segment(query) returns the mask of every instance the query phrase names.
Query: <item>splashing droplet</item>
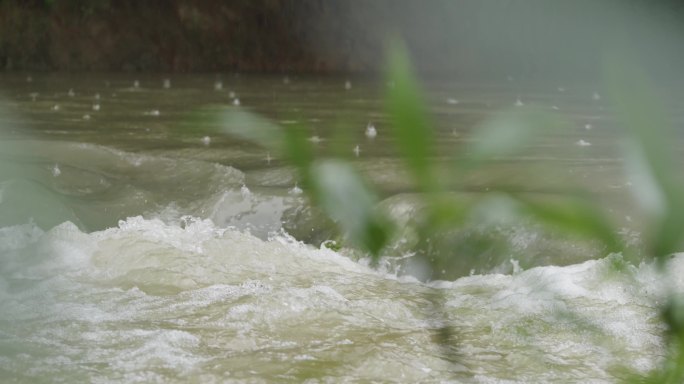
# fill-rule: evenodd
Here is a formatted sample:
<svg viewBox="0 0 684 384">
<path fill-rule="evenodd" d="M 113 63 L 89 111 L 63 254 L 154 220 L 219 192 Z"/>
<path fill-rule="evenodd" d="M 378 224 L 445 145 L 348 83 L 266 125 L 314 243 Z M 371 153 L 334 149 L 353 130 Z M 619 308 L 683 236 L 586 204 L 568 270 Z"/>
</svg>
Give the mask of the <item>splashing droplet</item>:
<svg viewBox="0 0 684 384">
<path fill-rule="evenodd" d="M 370 122 L 369 122 L 366 128 L 365 133 L 366 137 L 370 139 L 374 139 L 377 135 L 377 131 L 374 125 Z"/>
<path fill-rule="evenodd" d="M 51 172 L 53 176 L 53 177 L 57 177 L 61 175 L 61 171 L 58 165 L 59 164 L 55 164 L 52 168 Z"/>
<path fill-rule="evenodd" d="M 245 184 L 243 184 L 240 189 L 240 190 L 242 197 L 246 199 L 250 197 L 251 196 L 251 192 L 247 187 Z"/>
<path fill-rule="evenodd" d="M 303 191 L 301 188 L 300 189 L 296 183 L 295 186 L 288 191 L 289 194 L 294 195 L 299 195 L 303 193 Z"/>
</svg>

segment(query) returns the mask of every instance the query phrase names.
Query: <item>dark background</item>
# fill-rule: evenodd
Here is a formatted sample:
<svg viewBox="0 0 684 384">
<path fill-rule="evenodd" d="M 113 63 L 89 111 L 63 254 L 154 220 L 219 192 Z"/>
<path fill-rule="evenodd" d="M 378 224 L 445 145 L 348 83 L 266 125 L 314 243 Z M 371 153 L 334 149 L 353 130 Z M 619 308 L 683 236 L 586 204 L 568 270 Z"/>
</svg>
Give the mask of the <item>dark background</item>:
<svg viewBox="0 0 684 384">
<path fill-rule="evenodd" d="M 522 78 L 592 76 L 599 71 L 604 54 L 616 45 L 626 45 L 657 73 L 677 73 L 684 65 L 684 7 L 681 1 L 627 0 L 238 0 L 229 1 L 208 0 L 0 0 L 0 68 L 7 70 L 128 71 L 196 72 L 227 71 L 293 73 L 373 73 L 382 69 L 385 43 L 394 36 L 405 40 L 420 70 L 430 73 L 446 73 L 459 77 L 487 77 L 514 76 Z"/>
</svg>

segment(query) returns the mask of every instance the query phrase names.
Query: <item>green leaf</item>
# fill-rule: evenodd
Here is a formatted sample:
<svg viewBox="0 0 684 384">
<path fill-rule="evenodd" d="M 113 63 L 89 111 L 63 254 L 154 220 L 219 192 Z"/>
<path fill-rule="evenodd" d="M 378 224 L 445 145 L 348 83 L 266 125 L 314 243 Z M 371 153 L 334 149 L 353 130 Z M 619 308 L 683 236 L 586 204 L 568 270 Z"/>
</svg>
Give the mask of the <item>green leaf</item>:
<svg viewBox="0 0 684 384">
<path fill-rule="evenodd" d="M 546 202 L 518 197 L 522 212 L 546 224 L 566 232 L 597 240 L 604 244 L 609 252 L 620 252 L 625 248 L 621 240 L 617 235 L 609 220 L 603 215 L 596 205 L 579 198 L 567 198 L 557 202 Z"/>
<path fill-rule="evenodd" d="M 371 253 L 376 261 L 380 252 L 390 239 L 391 227 L 389 221 L 375 209 L 376 199 L 363 182 L 360 176 L 348 163 L 334 160 L 328 160 L 313 164 L 311 171 L 311 179 L 316 200 L 329 216 L 340 225 L 351 241 Z"/>
<path fill-rule="evenodd" d="M 307 141 L 305 131 L 301 126 L 294 125 L 283 131 L 282 141 L 280 144 L 282 152 L 290 162 L 298 168 L 302 182 L 302 186 L 306 189 L 313 188 L 311 177 L 310 168 L 314 158 L 313 150 L 311 144 Z"/>
<path fill-rule="evenodd" d="M 255 114 L 241 108 L 223 108 L 216 111 L 215 119 L 218 119 L 219 131 L 224 134 L 230 135 L 259 145 L 268 148 L 276 150 L 280 150 L 285 139 L 283 136 L 283 130 L 279 126 L 267 119 Z"/>
<path fill-rule="evenodd" d="M 428 208 L 429 209 L 427 222 L 423 224 L 431 231 L 448 228 L 449 229 L 462 225 L 467 219 L 472 207 L 472 203 L 464 199 L 453 194 L 435 194 L 430 197 Z"/>
<path fill-rule="evenodd" d="M 642 208 L 650 216 L 652 232 L 647 247 L 654 257 L 662 258 L 681 249 L 684 234 L 684 189 L 675 175 L 675 157 L 672 144 L 675 133 L 667 120 L 667 114 L 656 94 L 655 90 L 647 75 L 633 61 L 613 54 L 606 61 L 605 71 L 606 85 L 610 99 L 614 106 L 616 114 L 627 129 L 630 136 L 630 145 L 625 146 L 625 154 L 628 169 L 633 179 L 633 190 Z"/>
<path fill-rule="evenodd" d="M 430 160 L 433 147 L 433 139 L 419 88 L 416 81 L 412 75 L 411 65 L 406 50 L 396 43 L 389 52 L 389 65 L 388 78 L 390 86 L 388 90 L 387 101 L 387 109 L 392 122 L 392 128 L 400 151 L 403 156 L 419 187 L 426 191 L 434 190 L 436 186 L 436 181 L 433 174 L 433 168 Z"/>
<path fill-rule="evenodd" d="M 532 108 L 516 108 L 498 113 L 492 118 L 488 119 L 476 129 L 471 137 L 473 142 L 468 151 L 468 160 L 476 163 L 482 161 L 515 154 L 531 144 L 538 135 L 564 125 L 557 117 Z"/>
<path fill-rule="evenodd" d="M 608 59 L 605 70 L 606 85 L 610 100 L 615 108 L 616 115 L 635 140 L 643 152 L 647 164 L 659 183 L 665 188 L 670 178 L 670 172 L 673 161 L 673 153 L 670 139 L 674 133 L 666 120 L 667 112 L 660 106 L 664 105 L 658 98 L 654 89 L 645 72 L 635 65 L 633 60 L 628 60 L 614 56 Z"/>
</svg>

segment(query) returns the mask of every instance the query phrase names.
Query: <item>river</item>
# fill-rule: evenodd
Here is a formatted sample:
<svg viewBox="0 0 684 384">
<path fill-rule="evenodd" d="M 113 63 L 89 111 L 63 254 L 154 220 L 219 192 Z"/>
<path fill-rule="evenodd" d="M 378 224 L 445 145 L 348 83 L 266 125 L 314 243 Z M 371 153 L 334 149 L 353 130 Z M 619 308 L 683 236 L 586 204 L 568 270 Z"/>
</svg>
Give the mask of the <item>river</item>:
<svg viewBox="0 0 684 384">
<path fill-rule="evenodd" d="M 283 126 L 304 124 L 319 155 L 341 154 L 375 184 L 383 206 L 400 217 L 416 194 L 394 148 L 383 103 L 384 82 L 372 79 L 239 75 L 3 74 L 0 78 L 0 371 L 4 382 L 199 382 L 444 382 L 485 383 L 550 382 L 615 382 L 632 372 L 644 373 L 656 367 L 665 351 L 658 305 L 668 287 L 651 262 L 627 262 L 619 255 L 599 254 L 591 245 L 547 238 L 533 226 L 495 229 L 514 246 L 505 254 L 483 259 L 470 258 L 426 282 L 401 269 L 409 251 L 398 246 L 386 250 L 379 268 L 370 268 L 368 259 L 351 250 L 334 251 L 319 245 L 334 236 L 334 228 L 311 207 L 299 189 L 293 168 L 276 153 L 221 133 L 208 111 L 218 108 L 245 111 Z M 566 121 L 566 129 L 536 138 L 525 153 L 501 159 L 460 179 L 454 193 L 478 196 L 501 186 L 534 196 L 561 196 L 571 185 L 586 189 L 623 227 L 624 234 L 638 239 L 639 233 L 619 150 L 622 135 L 599 91 L 590 84 L 522 84 L 513 79 L 492 83 L 428 81 L 425 96 L 436 134 L 435 161 L 444 163 L 468 146 L 470 133 L 497 110 L 535 106 Z M 447 354 L 434 335 L 446 323 L 454 329 Z M 671 270 L 684 272 L 684 256 L 671 259 Z M 370 140 L 364 133 L 368 124 L 376 126 L 378 136 Z M 683 273 L 673 273 L 672 284 L 681 289 Z M 482 229 L 458 232 L 465 239 Z"/>
</svg>

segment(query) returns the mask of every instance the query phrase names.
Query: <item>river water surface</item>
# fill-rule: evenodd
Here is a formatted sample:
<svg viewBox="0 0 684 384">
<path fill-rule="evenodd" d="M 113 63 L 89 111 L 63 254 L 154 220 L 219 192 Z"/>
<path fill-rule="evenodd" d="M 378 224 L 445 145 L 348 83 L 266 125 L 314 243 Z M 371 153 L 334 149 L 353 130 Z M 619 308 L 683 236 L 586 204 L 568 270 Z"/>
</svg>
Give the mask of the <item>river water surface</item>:
<svg viewBox="0 0 684 384">
<path fill-rule="evenodd" d="M 0 79 L 0 300 L 0 375 L 4 382 L 414 382 L 508 383 L 519 382 L 615 382 L 631 372 L 646 372 L 656 367 L 663 355 L 662 325 L 657 307 L 667 287 L 650 262 L 636 264 L 569 241 L 551 241 L 532 228 L 497 228 L 514 245 L 510 252 L 494 258 L 470 258 L 424 283 L 392 261 L 411 255 L 399 245 L 386 251 L 380 269 L 369 268 L 367 259 L 350 250 L 335 252 L 319 245 L 335 235 L 333 227 L 310 207 L 298 187 L 293 169 L 275 153 L 222 134 L 207 116 L 212 108 L 247 111 L 283 126 L 304 124 L 320 154 L 342 153 L 378 188 L 382 206 L 398 215 L 409 212 L 415 193 L 388 136 L 380 82 L 339 78 L 293 78 L 225 75 L 173 76 L 166 88 L 163 76 L 116 75 L 3 75 Z M 503 159 L 460 180 L 454 194 L 480 195 L 500 185 L 529 195 L 550 196 L 561 194 L 571 184 L 589 191 L 635 239 L 639 236 L 619 153 L 620 130 L 593 86 L 503 83 L 495 84 L 428 82 L 426 98 L 437 136 L 436 161 L 468 145 L 469 132 L 497 110 L 535 105 L 568 123 L 565 130 L 537 138 L 525 154 Z M 436 332 L 447 323 L 455 330 L 447 352 L 436 340 Z M 684 272 L 684 258 L 673 257 L 671 270 Z M 377 128 L 378 136 L 370 140 L 363 133 L 370 122 Z M 672 285 L 682 287 L 681 273 L 673 273 Z M 453 253 L 463 252 L 455 242 Z"/>
</svg>

